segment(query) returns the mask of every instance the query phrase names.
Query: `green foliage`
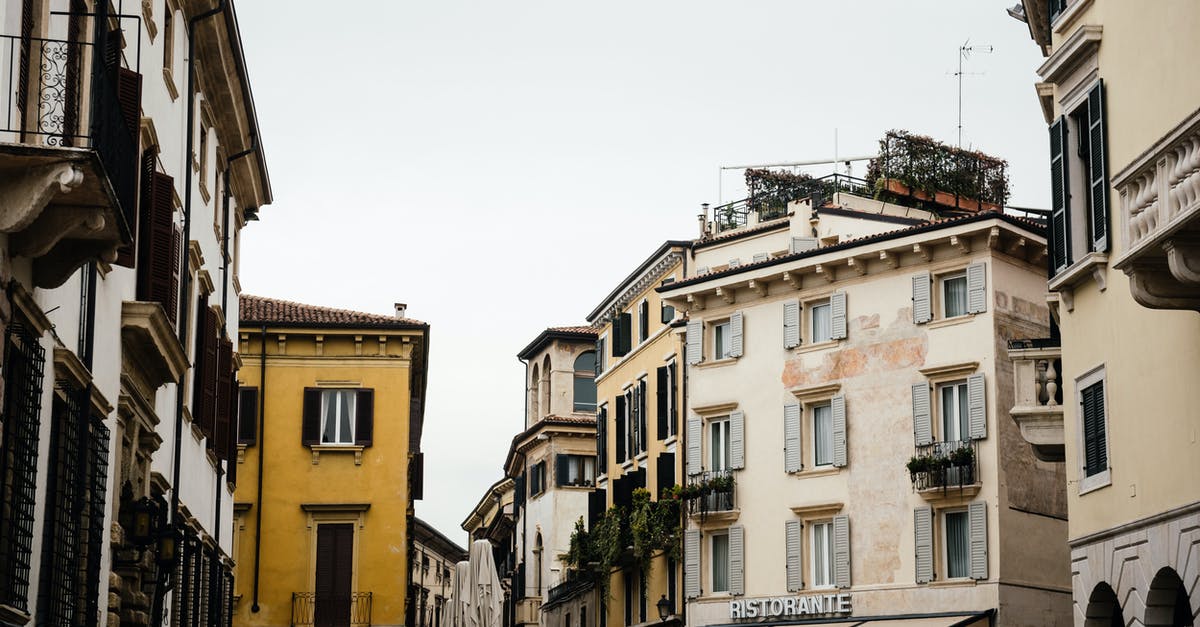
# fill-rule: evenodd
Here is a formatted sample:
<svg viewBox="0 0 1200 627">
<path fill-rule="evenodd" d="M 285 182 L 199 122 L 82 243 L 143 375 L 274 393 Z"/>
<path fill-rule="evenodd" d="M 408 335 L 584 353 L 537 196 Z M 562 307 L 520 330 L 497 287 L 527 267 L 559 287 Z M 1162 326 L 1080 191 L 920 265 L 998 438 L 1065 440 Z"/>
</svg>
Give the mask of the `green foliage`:
<svg viewBox="0 0 1200 627">
<path fill-rule="evenodd" d="M 563 558 L 567 565 L 596 578 L 604 598 L 608 598 L 610 573 L 622 563 L 639 565 L 644 574 L 648 572 L 652 558 L 660 552 L 676 560 L 681 556 L 680 544 L 681 532 L 679 501 L 669 497 L 656 501 L 650 500 L 650 493 L 644 489 L 636 489 L 633 494 L 633 503 L 629 509 L 613 506 L 588 531 L 582 517 L 576 523 L 570 541 L 568 553 Z"/>
<path fill-rule="evenodd" d="M 813 178 L 807 174 L 763 169 L 747 169 L 744 174 L 746 186 L 749 192 L 749 209 L 759 212 L 759 219 L 763 221 L 783 217 L 786 213 L 789 202 L 808 196 L 813 190 Z"/>
<path fill-rule="evenodd" d="M 869 163 L 866 179 L 869 186 L 881 191 L 879 183 L 885 179 L 895 179 L 912 189 L 929 193 L 942 192 L 954 194 L 966 199 L 978 200 L 1003 206 L 1010 196 L 1006 161 L 980 152 L 948 146 L 929 137 L 898 130 L 887 131 L 880 143 L 879 156 Z"/>
</svg>

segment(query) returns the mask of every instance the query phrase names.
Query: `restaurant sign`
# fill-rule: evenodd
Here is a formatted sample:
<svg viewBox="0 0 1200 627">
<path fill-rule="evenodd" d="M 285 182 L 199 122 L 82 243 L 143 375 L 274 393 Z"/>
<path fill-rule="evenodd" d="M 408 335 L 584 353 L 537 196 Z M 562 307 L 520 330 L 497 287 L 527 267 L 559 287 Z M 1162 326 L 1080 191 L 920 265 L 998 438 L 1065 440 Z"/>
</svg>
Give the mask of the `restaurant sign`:
<svg viewBox="0 0 1200 627">
<path fill-rule="evenodd" d="M 745 619 L 799 616 L 812 616 L 834 614 L 849 614 L 851 610 L 851 595 L 846 593 L 836 594 L 793 596 L 733 600 L 729 602 L 729 619 Z"/>
</svg>

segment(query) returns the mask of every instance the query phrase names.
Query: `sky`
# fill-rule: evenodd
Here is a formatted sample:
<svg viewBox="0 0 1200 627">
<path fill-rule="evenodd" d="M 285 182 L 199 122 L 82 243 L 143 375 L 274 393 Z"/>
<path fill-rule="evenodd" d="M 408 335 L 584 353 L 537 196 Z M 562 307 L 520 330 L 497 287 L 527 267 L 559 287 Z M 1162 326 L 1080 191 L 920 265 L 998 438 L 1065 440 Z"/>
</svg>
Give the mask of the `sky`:
<svg viewBox="0 0 1200 627">
<path fill-rule="evenodd" d="M 978 47 L 963 64 L 962 144 L 1009 160 L 1013 206 L 1047 208 L 1049 203 L 1047 130 L 1033 89 L 1041 57 L 1025 26 L 1004 13 L 1016 0 L 667 1 L 611 2 L 411 0 L 341 2 L 242 0 L 236 5 L 275 199 L 243 233 L 240 281 L 246 293 L 390 315 L 396 302 L 408 303 L 408 315 L 431 324 L 430 367 L 424 431 L 425 487 L 416 514 L 465 547 L 462 523 L 490 485 L 500 478 L 510 439 L 524 427 L 523 367 L 515 354 L 547 327 L 583 323 L 587 313 L 664 240 L 694 238 L 699 205 L 742 198 L 741 171 L 721 171 L 723 166 L 804 161 L 873 154 L 887 129 L 901 129 L 957 142 L 959 46 Z M 827 175 L 831 166 L 804 168 L 804 172 Z"/>
</svg>

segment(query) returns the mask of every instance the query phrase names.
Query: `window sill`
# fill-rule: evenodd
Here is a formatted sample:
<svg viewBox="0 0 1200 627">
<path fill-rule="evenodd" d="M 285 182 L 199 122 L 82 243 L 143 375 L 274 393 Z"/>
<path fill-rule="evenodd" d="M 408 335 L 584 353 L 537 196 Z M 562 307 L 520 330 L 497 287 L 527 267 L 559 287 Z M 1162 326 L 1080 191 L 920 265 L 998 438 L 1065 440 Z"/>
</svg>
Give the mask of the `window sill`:
<svg viewBox="0 0 1200 627">
<path fill-rule="evenodd" d="M 164 67 L 162 71 L 165 84 L 169 95 L 172 101 L 179 99 L 179 94 L 175 79 L 173 77 L 173 72 L 171 68 Z"/>
<path fill-rule="evenodd" d="M 1099 490 L 1112 484 L 1111 477 L 1111 467 L 1099 473 L 1079 479 L 1079 490 L 1078 494 L 1081 496 L 1085 494 Z"/>
<path fill-rule="evenodd" d="M 972 321 L 976 314 L 964 314 L 958 316 L 936 319 L 926 324 L 928 328 L 933 329 L 954 326 L 967 323 Z"/>
<path fill-rule="evenodd" d="M 815 478 L 835 475 L 840 473 L 842 468 L 830 465 L 823 465 L 818 467 L 813 467 L 809 469 L 803 469 L 799 472 L 791 473 L 793 477 L 802 478 Z"/>
<path fill-rule="evenodd" d="M 724 359 L 703 361 L 694 366 L 701 369 L 720 367 L 730 365 L 731 365 L 737 362 L 737 358 L 729 357 Z"/>
<path fill-rule="evenodd" d="M 353 453 L 355 466 L 362 465 L 362 457 L 365 446 L 359 445 L 311 445 L 310 447 L 312 454 L 312 465 L 319 465 L 320 455 L 323 453 L 330 454 Z"/>
<path fill-rule="evenodd" d="M 954 579 L 948 579 L 931 581 L 927 586 L 935 588 L 973 587 L 977 585 L 977 581 L 969 578 L 956 578 Z"/>
<path fill-rule="evenodd" d="M 0 603 L 0 620 L 3 624 L 26 625 L 31 621 L 32 616 L 14 607 Z"/>
<path fill-rule="evenodd" d="M 1071 312 L 1074 308 L 1073 301 L 1074 290 L 1080 287 L 1090 278 L 1096 282 L 1098 289 L 1102 292 L 1106 290 L 1107 265 L 1109 259 L 1107 253 L 1091 252 L 1086 255 L 1054 276 L 1048 283 L 1047 287 L 1049 291 L 1059 293 L 1062 304 L 1066 306 L 1067 311 Z"/>
<path fill-rule="evenodd" d="M 677 435 L 673 434 L 663 440 L 663 446 L 670 446 L 676 443 L 678 439 Z"/>
<path fill-rule="evenodd" d="M 830 340 L 811 344 L 802 344 L 793 349 L 793 352 L 799 354 L 818 351 L 836 347 L 840 344 L 840 340 Z"/>
</svg>

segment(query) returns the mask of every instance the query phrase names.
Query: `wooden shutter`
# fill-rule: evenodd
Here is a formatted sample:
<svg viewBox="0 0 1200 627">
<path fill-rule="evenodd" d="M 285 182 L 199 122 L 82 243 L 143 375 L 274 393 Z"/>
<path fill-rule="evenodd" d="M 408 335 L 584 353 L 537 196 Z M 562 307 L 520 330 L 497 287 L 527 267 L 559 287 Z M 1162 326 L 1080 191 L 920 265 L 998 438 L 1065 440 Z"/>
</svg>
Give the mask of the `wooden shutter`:
<svg viewBox="0 0 1200 627">
<path fill-rule="evenodd" d="M 142 76 L 138 73 L 129 69 L 117 66 L 115 75 L 117 95 L 123 120 L 136 148 L 140 127 L 142 84 Z M 110 41 L 119 41 L 117 31 L 110 34 Z"/>
<path fill-rule="evenodd" d="M 238 442 L 250 446 L 256 445 L 258 409 L 259 400 L 258 396 L 259 388 L 248 387 L 239 389 L 238 428 Z"/>
<path fill-rule="evenodd" d="M 744 529 L 740 524 L 729 527 L 728 534 L 728 542 L 729 558 L 728 563 L 729 571 L 728 575 L 729 591 L 732 595 L 744 595 Z"/>
<path fill-rule="evenodd" d="M 555 458 L 555 465 L 556 485 L 561 487 L 569 484 L 569 470 L 570 456 L 565 454 L 557 454 Z"/>
<path fill-rule="evenodd" d="M 803 589 L 802 566 L 802 542 L 801 523 L 797 520 L 787 520 L 785 524 L 785 561 L 787 590 L 790 592 Z"/>
<path fill-rule="evenodd" d="M 923 382 L 912 385 L 912 398 L 913 420 L 915 443 L 918 447 L 932 443 L 932 429 L 931 402 L 928 383 Z"/>
<path fill-rule="evenodd" d="M 982 580 L 988 578 L 987 531 L 987 502 L 973 502 L 968 505 L 969 527 L 970 575 L 971 579 Z"/>
<path fill-rule="evenodd" d="M 595 347 L 594 374 L 595 377 L 599 377 L 603 371 L 604 349 L 604 341 L 602 337 L 596 341 Z"/>
<path fill-rule="evenodd" d="M 321 444 L 321 390 L 317 388 L 305 388 L 303 395 L 302 434 L 302 444 L 310 446 Z"/>
<path fill-rule="evenodd" d="M 845 399 L 844 395 L 836 395 L 831 400 L 831 413 L 833 448 L 833 455 L 832 466 L 837 467 L 843 467 L 847 465 L 847 443 Z"/>
<path fill-rule="evenodd" d="M 129 226 L 133 240 L 131 244 L 119 248 L 116 265 L 132 268 L 137 267 L 138 245 L 139 240 L 138 233 L 141 229 L 150 227 L 144 225 L 143 215 L 146 209 L 153 201 L 153 183 L 155 179 L 154 175 L 156 168 L 156 147 L 149 147 L 142 152 L 140 172 L 140 185 L 138 201 L 138 219 Z M 139 270 L 138 279 L 139 285 L 141 281 Z"/>
<path fill-rule="evenodd" d="M 664 440 L 669 434 L 669 398 L 670 392 L 669 369 L 666 365 L 657 368 L 656 377 L 656 440 Z"/>
<path fill-rule="evenodd" d="M 373 442 L 374 394 L 374 389 L 359 389 L 356 394 L 355 409 L 355 444 L 359 446 L 371 446 Z"/>
<path fill-rule="evenodd" d="M 982 263 L 968 265 L 966 273 L 967 287 L 967 313 L 983 313 L 987 308 L 986 275 L 986 266 Z"/>
<path fill-rule="evenodd" d="M 676 362 L 672 361 L 668 366 L 669 377 L 670 381 L 670 392 L 669 404 L 670 408 L 669 415 L 669 433 L 675 434 L 678 424 L 678 376 Z"/>
<path fill-rule="evenodd" d="M 735 358 L 743 356 L 743 315 L 741 311 L 736 311 L 731 315 L 730 322 L 730 343 L 729 356 Z"/>
<path fill-rule="evenodd" d="M 1053 273 L 1057 275 L 1071 263 L 1069 207 L 1070 203 L 1070 188 L 1068 150 L 1068 125 L 1066 116 L 1061 116 L 1050 127 L 1051 186 L 1052 190 L 1050 228 L 1050 254 Z"/>
<path fill-rule="evenodd" d="M 605 474 L 607 471 L 607 436 L 608 432 L 607 415 L 607 405 L 599 406 L 597 417 L 597 474 Z"/>
<path fill-rule="evenodd" d="M 933 578 L 933 545 L 932 510 L 928 505 L 914 509 L 915 579 L 915 583 L 929 583 Z"/>
<path fill-rule="evenodd" d="M 1103 79 L 1102 78 L 1088 94 L 1088 133 L 1090 165 L 1090 199 L 1089 216 L 1091 227 L 1091 246 L 1093 251 L 1106 252 L 1109 248 L 1108 228 L 1109 212 L 1109 184 L 1107 172 L 1107 151 L 1105 121 L 1105 100 Z"/>
<path fill-rule="evenodd" d="M 1083 466 L 1084 476 L 1091 476 L 1107 470 L 1107 456 L 1104 389 L 1102 380 L 1085 388 L 1081 392 L 1081 408 L 1083 416 L 1084 446 Z"/>
<path fill-rule="evenodd" d="M 687 529 L 684 533 L 684 590 L 685 598 L 692 599 L 700 596 L 700 531 L 695 529 Z"/>
<path fill-rule="evenodd" d="M 522 473 L 514 479 L 514 508 L 518 513 L 525 503 L 527 494 L 526 477 L 526 473 Z"/>
<path fill-rule="evenodd" d="M 800 302 L 794 298 L 783 303 L 783 325 L 784 347 L 789 349 L 800 345 L 801 341 L 800 324 Z"/>
<path fill-rule="evenodd" d="M 847 336 L 847 320 L 846 297 L 845 292 L 834 292 L 830 297 L 831 323 L 831 339 L 845 339 Z"/>
<path fill-rule="evenodd" d="M 839 588 L 849 588 L 851 584 L 851 570 L 850 565 L 851 553 L 848 515 L 839 515 L 833 517 L 833 548 L 832 552 L 833 564 L 833 578 L 835 586 Z"/>
<path fill-rule="evenodd" d="M 178 310 L 178 278 L 181 249 L 181 237 L 174 225 L 173 177 L 155 171 L 151 168 L 148 181 L 144 182 L 140 216 L 137 269 L 137 298 L 141 301 L 158 302 L 162 304 L 172 325 L 176 322 Z"/>
<path fill-rule="evenodd" d="M 637 449 L 639 454 L 645 452 L 648 447 L 648 420 L 646 408 L 647 404 L 647 380 L 644 378 L 639 380 L 635 387 L 637 403 L 638 436 Z"/>
<path fill-rule="evenodd" d="M 675 485 L 675 453 L 663 452 L 658 455 L 656 469 L 657 473 L 656 482 L 657 491 L 656 496 L 663 499 L 663 491 Z"/>
<path fill-rule="evenodd" d="M 614 343 L 613 352 L 614 356 L 623 356 L 629 353 L 631 349 L 632 325 L 632 314 L 628 312 L 624 312 L 619 314 L 613 321 L 614 336 Z"/>
<path fill-rule="evenodd" d="M 218 347 L 215 368 L 215 386 L 214 437 L 210 447 L 218 452 L 218 457 L 222 459 L 230 459 L 229 444 L 231 440 L 229 433 L 231 428 L 231 409 L 234 405 L 231 400 L 232 356 L 232 342 L 222 336 L 217 341 Z"/>
<path fill-rule="evenodd" d="M 219 375 L 220 344 L 217 336 L 219 329 L 219 319 L 215 310 L 210 307 L 205 307 L 204 314 L 206 318 L 205 329 L 205 361 L 203 369 L 204 383 L 203 391 L 204 399 L 202 422 L 201 426 L 210 441 L 214 434 L 216 418 L 218 411 L 218 394 L 217 394 Z M 208 447 L 213 448 L 212 443 Z"/>
<path fill-rule="evenodd" d="M 785 472 L 790 473 L 798 472 L 802 469 L 801 442 L 801 406 L 797 403 L 791 403 L 784 406 L 784 450 Z"/>
<path fill-rule="evenodd" d="M 931 291 L 931 275 L 927 272 L 912 276 L 912 283 L 913 321 L 917 324 L 921 324 L 929 322 L 932 318 Z"/>
<path fill-rule="evenodd" d="M 647 339 L 649 334 L 649 328 L 648 301 L 644 300 L 639 305 L 639 326 L 638 330 L 639 336 L 639 343 Z"/>
<path fill-rule="evenodd" d="M 986 438 L 987 432 L 986 407 L 986 395 L 984 374 L 980 373 L 969 376 L 967 380 L 968 390 L 969 438 L 974 439 L 981 439 Z"/>
<path fill-rule="evenodd" d="M 314 625 L 335 625 L 350 624 L 351 614 L 351 582 L 353 559 L 353 523 L 318 524 L 315 576 L 315 592 Z"/>
<path fill-rule="evenodd" d="M 689 418 L 687 422 L 686 443 L 686 471 L 689 476 L 699 474 L 702 470 L 702 455 L 703 423 L 700 418 Z"/>
<path fill-rule="evenodd" d="M 621 463 L 627 459 L 626 450 L 627 408 L 624 394 L 616 396 L 616 410 L 614 415 L 614 419 L 616 427 L 615 439 L 616 445 L 616 462 Z"/>
<path fill-rule="evenodd" d="M 690 365 L 694 365 L 702 362 L 703 322 L 699 320 L 690 320 L 686 326 L 686 363 Z"/>
<path fill-rule="evenodd" d="M 745 453 L 744 432 L 745 428 L 744 413 L 741 409 L 730 412 L 729 421 L 730 455 L 729 465 L 731 469 L 737 470 L 744 468 L 745 462 Z"/>
</svg>

